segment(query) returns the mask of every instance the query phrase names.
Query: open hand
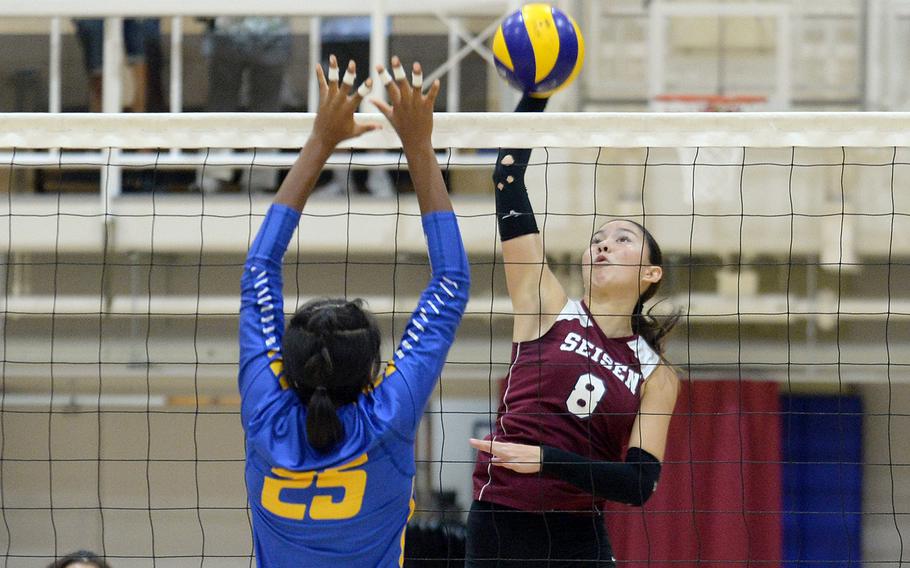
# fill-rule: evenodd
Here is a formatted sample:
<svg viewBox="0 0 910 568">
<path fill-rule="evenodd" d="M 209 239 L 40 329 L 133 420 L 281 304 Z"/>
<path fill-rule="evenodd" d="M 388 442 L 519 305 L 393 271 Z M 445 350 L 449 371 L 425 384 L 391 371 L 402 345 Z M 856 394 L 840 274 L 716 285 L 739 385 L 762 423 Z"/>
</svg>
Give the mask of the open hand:
<svg viewBox="0 0 910 568">
<path fill-rule="evenodd" d="M 316 66 L 316 72 L 320 95 L 320 102 L 311 136 L 317 138 L 322 145 L 331 149 L 344 140 L 356 137 L 366 132 L 381 128 L 379 124 L 359 124 L 354 121 L 354 113 L 372 85 L 372 80 L 368 78 L 358 90 L 351 92 L 356 74 L 356 66 L 353 60 L 348 63 L 344 78 L 339 82 L 339 70 L 336 57 L 332 54 L 329 59 L 329 73 L 328 80 L 320 64 Z"/>
<path fill-rule="evenodd" d="M 435 101 L 440 89 L 440 82 L 435 80 L 426 94 L 422 94 L 422 69 L 420 63 L 414 62 L 412 69 L 412 81 L 408 82 L 405 72 L 398 57 L 394 56 L 391 60 L 392 75 L 380 64 L 376 68 L 382 79 L 388 94 L 389 104 L 377 99 L 371 100 L 386 117 L 396 130 L 403 145 L 407 147 L 415 144 L 430 143 L 433 126 L 433 110 Z"/>
<path fill-rule="evenodd" d="M 521 473 L 537 473 L 541 470 L 542 452 L 540 446 L 483 440 L 471 438 L 469 441 L 471 446 L 480 451 L 491 454 L 490 460 L 493 465 L 503 467 Z"/>
</svg>

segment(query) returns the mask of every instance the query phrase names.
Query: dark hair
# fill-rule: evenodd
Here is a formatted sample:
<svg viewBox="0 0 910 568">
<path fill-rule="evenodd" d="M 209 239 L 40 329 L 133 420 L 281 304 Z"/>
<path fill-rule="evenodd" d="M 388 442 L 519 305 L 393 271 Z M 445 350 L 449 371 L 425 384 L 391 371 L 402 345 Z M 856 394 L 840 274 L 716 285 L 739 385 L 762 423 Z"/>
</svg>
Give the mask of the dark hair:
<svg viewBox="0 0 910 568">
<path fill-rule="evenodd" d="M 97 568 L 111 568 L 107 563 L 93 552 L 81 550 L 76 552 L 69 554 L 58 560 L 50 564 L 47 568 L 66 568 L 71 565 L 78 563 L 92 564 Z"/>
<path fill-rule="evenodd" d="M 631 319 L 632 331 L 644 339 L 659 355 L 663 355 L 664 349 L 664 339 L 669 334 L 680 318 L 680 314 L 676 312 L 659 318 L 651 314 L 653 306 L 644 314 L 643 305 L 654 296 L 660 287 L 662 280 L 650 285 L 640 296 L 633 310 Z M 655 238 L 644 226 L 634 221 L 626 220 L 639 228 L 642 232 L 649 251 L 648 265 L 655 266 L 663 266 L 662 252 Z"/>
<path fill-rule="evenodd" d="M 376 320 L 363 306 L 361 300 L 320 299 L 310 301 L 301 307 L 289 322 L 283 341 L 282 352 L 285 376 L 289 384 L 307 407 L 306 430 L 309 444 L 318 451 L 327 451 L 343 439 L 345 432 L 336 410 L 339 406 L 354 402 L 364 390 L 370 389 L 379 370 L 381 334 Z"/>
</svg>

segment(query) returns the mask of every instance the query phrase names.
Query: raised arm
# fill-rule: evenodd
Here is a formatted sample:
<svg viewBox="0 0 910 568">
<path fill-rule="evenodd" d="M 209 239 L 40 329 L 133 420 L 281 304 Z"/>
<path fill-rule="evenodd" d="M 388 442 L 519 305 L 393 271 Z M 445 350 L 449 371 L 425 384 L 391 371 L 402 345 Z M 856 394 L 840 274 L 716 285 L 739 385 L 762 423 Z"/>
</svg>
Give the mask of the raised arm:
<svg viewBox="0 0 910 568">
<path fill-rule="evenodd" d="M 328 81 L 320 65 L 316 65 L 316 72 L 320 95 L 320 102 L 312 132 L 294 164 L 276 193 L 273 203 L 287 206 L 301 212 L 314 187 L 321 171 L 337 144 L 347 139 L 356 137 L 366 132 L 379 128 L 378 124 L 360 124 L 355 122 L 353 116 L 363 97 L 370 91 L 372 80 L 367 78 L 359 89 L 352 92 L 351 88 L 356 74 L 355 62 L 350 61 L 345 72 L 345 80 L 339 82 L 339 69 L 334 55 L 331 55 L 329 65 L 329 76 Z"/>
<path fill-rule="evenodd" d="M 377 65 L 377 70 L 387 91 L 390 105 L 378 99 L 371 100 L 386 117 L 395 129 L 401 141 L 422 215 L 438 211 L 452 211 L 452 207 L 441 171 L 432 145 L 433 115 L 434 104 L 440 88 L 439 80 L 434 81 L 426 94 L 422 94 L 422 68 L 416 61 L 412 68 L 413 83 L 409 83 L 404 70 L 398 57 L 393 57 L 391 63 L 394 77 L 381 65 Z"/>
<path fill-rule="evenodd" d="M 507 285 L 514 311 L 513 330 L 513 341 L 526 341 L 541 337 L 551 327 L 567 300 L 564 289 L 546 263 L 543 243 L 528 196 L 525 181 L 525 175 L 531 154 L 531 148 L 501 149 L 498 155 L 493 177 L 497 216 L 501 240 Z M 548 100 L 535 98 L 525 95 L 516 108 L 516 112 L 542 112 Z"/>
<path fill-rule="evenodd" d="M 396 56 L 392 61 L 393 78 L 382 66 L 376 67 L 388 92 L 390 105 L 377 100 L 373 101 L 394 127 L 402 142 L 421 211 L 431 270 L 431 277 L 406 327 L 383 380 L 374 391 L 378 418 L 407 440 L 413 440 L 421 415 L 443 366 L 468 301 L 470 282 L 469 266 L 456 219 L 431 142 L 434 103 L 439 91 L 439 82 L 435 81 L 425 96 L 422 92 L 422 75 L 419 63 L 413 65 L 413 83 L 409 84 Z"/>
<path fill-rule="evenodd" d="M 379 127 L 374 124 L 356 124 L 352 115 L 372 83 L 368 79 L 360 91 L 352 93 L 347 81 L 339 82 L 337 61 L 331 56 L 328 81 L 319 65 L 315 71 L 320 87 L 320 104 L 312 132 L 289 174 L 281 185 L 248 253 L 241 281 L 241 301 L 239 335 L 240 353 L 239 388 L 242 400 L 241 411 L 244 428 L 255 427 L 256 418 L 281 399 L 281 345 L 284 327 L 282 260 L 299 220 L 301 211 L 326 160 L 339 142 Z M 345 74 L 355 74 L 356 69 L 352 61 Z"/>
</svg>

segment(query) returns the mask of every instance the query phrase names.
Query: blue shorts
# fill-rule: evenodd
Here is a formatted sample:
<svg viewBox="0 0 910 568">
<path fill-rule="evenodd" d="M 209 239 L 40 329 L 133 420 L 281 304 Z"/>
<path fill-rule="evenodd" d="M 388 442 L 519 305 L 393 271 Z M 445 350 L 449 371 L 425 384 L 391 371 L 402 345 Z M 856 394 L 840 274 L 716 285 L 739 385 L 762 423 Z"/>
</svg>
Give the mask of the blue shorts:
<svg viewBox="0 0 910 568">
<path fill-rule="evenodd" d="M 123 23 L 124 44 L 128 63 L 140 63 L 144 61 L 146 41 L 150 39 L 155 40 L 159 39 L 160 25 L 159 19 L 125 19 Z M 74 21 L 79 39 L 81 43 L 85 57 L 86 68 L 89 73 L 100 73 L 103 65 L 103 41 L 104 19 L 79 19 Z"/>
</svg>

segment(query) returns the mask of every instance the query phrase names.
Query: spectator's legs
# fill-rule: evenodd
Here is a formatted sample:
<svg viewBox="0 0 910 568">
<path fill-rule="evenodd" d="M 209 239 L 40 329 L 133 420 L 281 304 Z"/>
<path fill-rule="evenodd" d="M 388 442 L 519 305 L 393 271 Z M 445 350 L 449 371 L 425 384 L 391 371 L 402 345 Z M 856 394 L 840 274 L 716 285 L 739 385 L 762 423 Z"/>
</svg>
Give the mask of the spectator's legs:
<svg viewBox="0 0 910 568">
<path fill-rule="evenodd" d="M 103 24 L 103 19 L 80 19 L 74 21 L 78 38 L 82 47 L 88 79 L 89 99 L 89 112 L 101 112 L 102 88 Z"/>
<path fill-rule="evenodd" d="M 281 112 L 281 90 L 286 64 L 272 65 L 258 63 L 252 65 L 249 69 L 249 112 Z M 275 191 L 277 187 L 277 169 L 263 166 L 256 166 L 252 168 L 244 168 L 241 177 L 241 188 L 253 191 Z"/>
<path fill-rule="evenodd" d="M 134 112 L 144 112 L 148 110 L 149 69 L 148 48 L 150 47 L 160 55 L 160 46 L 153 45 L 160 41 L 160 27 L 158 19 L 125 19 L 124 24 L 124 42 L 128 65 L 131 76 L 133 89 L 130 109 Z M 160 68 L 157 77 L 157 88 L 160 92 Z M 160 56 L 156 63 L 160 66 Z"/>
<path fill-rule="evenodd" d="M 254 64 L 249 67 L 249 112 L 280 112 L 282 108 L 281 93 L 286 65 L 282 64 L 276 65 Z"/>
<path fill-rule="evenodd" d="M 146 112 L 164 112 L 168 110 L 163 88 L 162 73 L 164 60 L 162 50 L 160 35 L 160 19 L 142 19 L 142 33 L 144 41 L 145 58 L 147 67 Z"/>
<path fill-rule="evenodd" d="M 207 111 L 212 112 L 234 112 L 239 111 L 241 82 L 247 62 L 239 52 L 235 43 L 229 36 L 214 33 L 211 38 L 212 42 L 212 50 L 209 65 L 209 81 Z"/>
<path fill-rule="evenodd" d="M 319 182 L 333 185 L 336 180 L 343 186 L 351 185 L 351 190 L 357 193 L 374 193 L 381 196 L 393 195 L 394 191 L 389 175 L 384 169 L 381 173 L 370 175 L 370 170 L 362 168 L 356 168 L 347 173 L 337 170 L 321 177 Z M 323 42 L 321 57 L 324 66 L 327 66 L 329 55 L 335 54 L 342 69 L 346 68 L 348 61 L 352 59 L 356 62 L 358 70 L 358 83 L 367 78 L 372 67 L 370 63 L 370 44 L 368 39 L 364 40 L 334 41 Z M 357 161 L 356 155 L 353 161 Z"/>
<path fill-rule="evenodd" d="M 248 71 L 249 99 L 248 110 L 252 112 L 280 112 L 282 108 L 282 88 L 285 72 L 292 56 L 291 38 L 288 36 L 260 37 L 251 53 L 245 53 L 248 63 Z M 253 191 L 274 191 L 277 187 L 277 169 L 257 165 L 257 167 L 244 169 L 241 178 L 241 187 Z"/>
<path fill-rule="evenodd" d="M 231 36 L 213 33 L 210 38 L 211 42 L 211 53 L 209 61 L 209 75 L 208 98 L 206 110 L 210 112 L 236 112 L 240 110 L 240 96 L 243 76 L 247 63 Z M 197 179 L 197 186 L 204 192 L 222 191 L 224 185 L 232 181 L 234 176 L 234 171 L 231 167 L 207 166 L 200 170 Z M 209 155 L 227 150 L 211 149 Z"/>
</svg>

